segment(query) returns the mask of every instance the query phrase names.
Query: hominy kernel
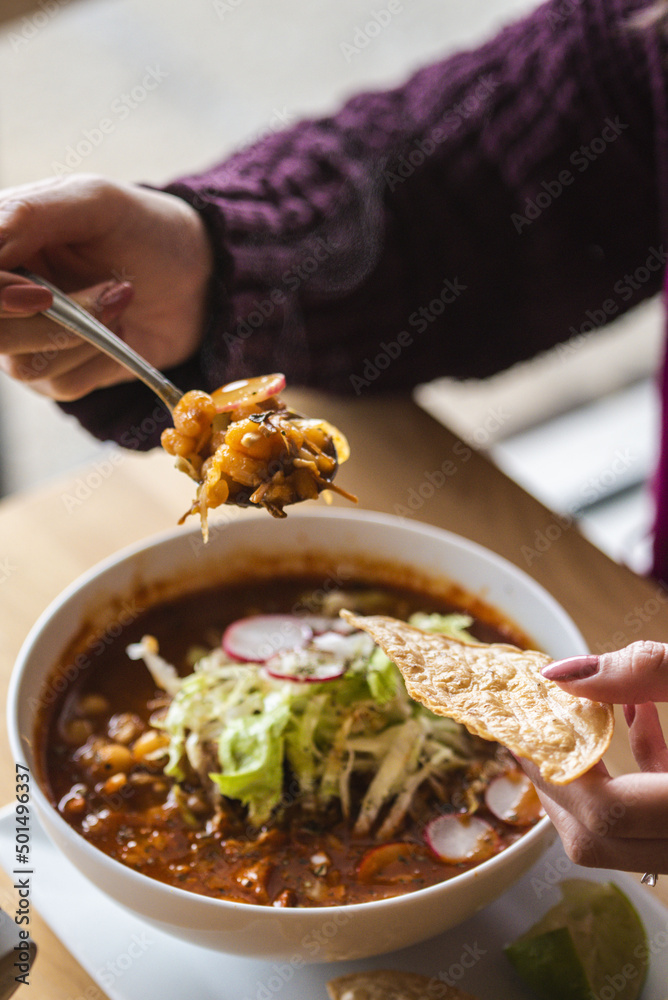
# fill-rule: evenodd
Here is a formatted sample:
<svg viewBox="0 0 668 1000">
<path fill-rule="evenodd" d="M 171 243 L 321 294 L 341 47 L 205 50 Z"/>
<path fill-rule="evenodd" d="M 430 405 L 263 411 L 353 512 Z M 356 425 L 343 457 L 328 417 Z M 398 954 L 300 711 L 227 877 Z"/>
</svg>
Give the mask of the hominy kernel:
<svg viewBox="0 0 668 1000">
<path fill-rule="evenodd" d="M 87 804 L 85 794 L 87 790 L 85 785 L 81 784 L 76 784 L 71 789 L 58 803 L 58 809 L 65 817 L 72 817 L 81 815 L 87 810 Z"/>
<path fill-rule="evenodd" d="M 77 710 L 82 716 L 103 714 L 109 710 L 109 701 L 103 696 L 96 693 L 90 693 L 82 697 L 79 701 L 77 706 Z"/>
<path fill-rule="evenodd" d="M 139 716 L 133 713 L 127 712 L 114 714 L 107 724 L 108 736 L 116 742 L 128 745 L 140 735 L 144 729 L 144 724 Z"/>
<path fill-rule="evenodd" d="M 132 747 L 132 756 L 137 763 L 144 764 L 151 761 L 151 755 L 166 749 L 169 744 L 169 736 L 154 729 L 149 729 L 140 736 L 134 743 Z"/>
<path fill-rule="evenodd" d="M 205 392 L 198 390 L 191 390 L 184 395 L 175 407 L 173 416 L 175 428 L 183 435 L 188 435 L 194 438 L 198 436 L 208 429 L 217 411 L 212 398 Z"/>
<path fill-rule="evenodd" d="M 103 786 L 103 791 L 105 795 L 111 795 L 119 791 L 127 782 L 127 775 L 122 772 L 118 772 L 107 779 Z"/>
<path fill-rule="evenodd" d="M 63 736 L 68 743 L 75 746 L 83 744 L 91 735 L 93 731 L 93 726 L 91 721 L 87 719 L 73 719 L 63 727 Z"/>
<path fill-rule="evenodd" d="M 95 753 L 95 760 L 96 764 L 109 774 L 115 774 L 119 772 L 127 773 L 132 767 L 134 762 L 132 753 L 129 748 L 119 743 L 110 743 L 96 748 Z"/>
<path fill-rule="evenodd" d="M 161 443 L 166 452 L 174 456 L 188 457 L 195 449 L 195 439 L 187 435 L 181 433 L 174 428 L 168 428 L 161 433 Z"/>
</svg>

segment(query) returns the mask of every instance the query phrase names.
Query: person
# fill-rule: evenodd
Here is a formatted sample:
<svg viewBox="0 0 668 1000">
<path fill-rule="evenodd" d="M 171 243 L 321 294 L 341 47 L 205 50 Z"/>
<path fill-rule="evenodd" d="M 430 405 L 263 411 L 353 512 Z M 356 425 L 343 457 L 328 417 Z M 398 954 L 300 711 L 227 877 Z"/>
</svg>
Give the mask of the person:
<svg viewBox="0 0 668 1000">
<path fill-rule="evenodd" d="M 656 9 L 646 0 L 551 0 L 477 48 L 429 65 L 392 90 L 358 94 L 330 117 L 303 121 L 241 150 L 223 162 L 158 189 L 83 175 L 49 179 L 0 192 L 0 356 L 4 371 L 54 399 L 96 436 L 127 443 L 129 430 L 157 408 L 150 391 L 93 348 L 62 332 L 41 315 L 51 295 L 14 272 L 20 266 L 44 275 L 75 297 L 182 388 L 213 388 L 231 379 L 269 370 L 284 370 L 289 382 L 356 394 L 407 388 L 440 374 L 483 378 L 561 342 L 586 335 L 663 288 L 668 231 L 668 91 L 662 2 Z M 647 641 L 613 653 L 549 666 L 546 672 L 573 693 L 625 704 L 631 746 L 643 774 L 611 778 L 601 764 L 567 787 L 546 787 L 526 764 L 572 858 L 587 865 L 668 872 L 668 756 L 653 701 L 668 700 L 668 647 Z M 658 471 L 654 574 L 668 581 L 668 417 L 664 416 L 664 440 Z M 156 437 L 134 436 L 133 447 L 152 447 Z M 382 368 L 372 362 L 383 351 L 389 362 Z"/>
<path fill-rule="evenodd" d="M 543 675 L 559 683 L 568 693 L 598 701 L 623 705 L 632 752 L 641 772 L 611 777 L 602 761 L 569 786 L 549 785 L 540 779 L 536 766 L 523 760 L 523 766 L 536 785 L 544 807 L 557 829 L 568 856 L 582 865 L 655 873 L 668 873 L 668 849 L 665 833 L 668 816 L 668 751 L 655 703 L 668 701 L 668 645 L 640 640 L 621 650 L 599 655 L 586 655 L 552 663 L 542 669 Z"/>
</svg>

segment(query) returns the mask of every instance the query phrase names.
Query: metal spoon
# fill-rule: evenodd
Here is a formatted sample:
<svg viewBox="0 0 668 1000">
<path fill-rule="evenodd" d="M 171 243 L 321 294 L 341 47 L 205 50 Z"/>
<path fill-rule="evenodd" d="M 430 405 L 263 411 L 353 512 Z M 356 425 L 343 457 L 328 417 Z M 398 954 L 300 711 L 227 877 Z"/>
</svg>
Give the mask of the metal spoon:
<svg viewBox="0 0 668 1000">
<path fill-rule="evenodd" d="M 42 311 L 45 315 L 71 332 L 83 338 L 124 366 L 149 387 L 171 411 L 184 394 L 175 385 L 141 356 L 72 299 L 44 278 L 22 268 L 18 268 L 15 272 L 50 290 L 53 296 L 53 306 Z"/>
</svg>

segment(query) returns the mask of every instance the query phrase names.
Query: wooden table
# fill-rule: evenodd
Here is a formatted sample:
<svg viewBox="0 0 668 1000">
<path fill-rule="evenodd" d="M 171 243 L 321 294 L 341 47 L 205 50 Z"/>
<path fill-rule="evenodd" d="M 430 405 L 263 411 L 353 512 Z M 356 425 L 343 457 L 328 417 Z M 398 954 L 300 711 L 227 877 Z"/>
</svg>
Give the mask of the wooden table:
<svg viewBox="0 0 668 1000">
<path fill-rule="evenodd" d="M 479 542 L 515 563 L 546 587 L 573 616 L 594 652 L 619 647 L 641 637 L 668 642 L 668 604 L 665 590 L 614 563 L 585 540 L 568 519 L 555 516 L 464 443 L 405 398 L 330 400 L 311 394 L 292 394 L 292 399 L 303 412 L 326 415 L 349 435 L 353 457 L 340 473 L 341 484 L 359 495 L 361 507 L 396 513 L 448 529 Z M 4 708 L 6 689 L 13 661 L 28 630 L 44 607 L 79 574 L 118 548 L 173 525 L 191 500 L 191 483 L 173 470 L 172 460 L 160 452 L 148 456 L 112 451 L 108 460 L 74 472 L 41 490 L 7 499 L 0 506 L 0 698 L 4 704 L 0 720 L 0 804 L 14 800 L 14 771 L 7 747 Z M 41 1000 L 67 1000 L 74 997 L 105 998 L 39 917 L 32 927 L 40 952 L 31 977 L 33 994 Z M 614 770 L 634 769 L 622 723 L 606 760 Z M 15 911 L 10 879 L 0 874 L 0 907 Z M 668 904 L 668 878 L 653 891 Z"/>
</svg>

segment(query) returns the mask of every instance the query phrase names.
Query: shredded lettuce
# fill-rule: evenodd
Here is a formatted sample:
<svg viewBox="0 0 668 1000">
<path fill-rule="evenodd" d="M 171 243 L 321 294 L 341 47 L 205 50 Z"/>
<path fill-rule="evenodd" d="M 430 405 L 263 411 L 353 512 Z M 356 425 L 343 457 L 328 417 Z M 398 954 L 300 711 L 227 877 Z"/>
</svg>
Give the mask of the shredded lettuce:
<svg viewBox="0 0 668 1000">
<path fill-rule="evenodd" d="M 353 784 L 359 776 L 366 781 L 366 790 L 354 822 L 357 833 L 368 833 L 380 822 L 380 835 L 385 839 L 398 830 L 420 786 L 431 776 L 464 765 L 471 753 L 467 731 L 451 720 L 436 716 L 409 698 L 401 674 L 389 658 L 362 632 L 343 636 L 332 631 L 316 636 L 305 649 L 281 651 L 282 663 L 238 663 L 219 648 L 199 657 L 191 674 L 183 678 L 158 655 L 157 641 L 149 636 L 131 648 L 130 656 L 144 659 L 156 683 L 173 696 L 162 724 L 170 739 L 166 773 L 183 783 L 195 773 L 204 786 L 247 807 L 248 822 L 256 828 L 266 824 L 276 812 L 298 798 L 304 808 L 315 811 L 338 799 L 344 816 L 350 816 Z M 468 615 L 415 615 L 409 620 L 415 625 L 470 641 Z M 339 663 L 340 675 L 318 681 L 323 655 Z M 300 680 L 289 677 L 297 669 Z"/>
<path fill-rule="evenodd" d="M 143 659 L 156 685 L 172 696 L 180 690 L 181 682 L 176 669 L 158 654 L 158 644 L 154 637 L 145 635 L 139 643 L 130 644 L 126 649 L 127 656 L 133 660 Z"/>
<path fill-rule="evenodd" d="M 253 825 L 258 826 L 267 821 L 281 799 L 283 791 L 283 765 L 285 732 L 290 720 L 290 704 L 285 698 L 260 714 L 235 718 L 225 728 L 218 739 L 218 753 L 221 771 L 209 776 L 224 796 L 239 800 L 248 807 L 248 820 Z"/>
<path fill-rule="evenodd" d="M 467 631 L 473 623 L 473 619 L 469 615 L 458 613 L 447 614 L 416 612 L 409 619 L 409 624 L 428 632 L 439 633 L 462 642 L 475 642 L 474 637 Z"/>
</svg>

